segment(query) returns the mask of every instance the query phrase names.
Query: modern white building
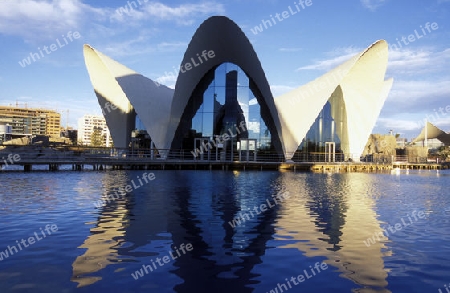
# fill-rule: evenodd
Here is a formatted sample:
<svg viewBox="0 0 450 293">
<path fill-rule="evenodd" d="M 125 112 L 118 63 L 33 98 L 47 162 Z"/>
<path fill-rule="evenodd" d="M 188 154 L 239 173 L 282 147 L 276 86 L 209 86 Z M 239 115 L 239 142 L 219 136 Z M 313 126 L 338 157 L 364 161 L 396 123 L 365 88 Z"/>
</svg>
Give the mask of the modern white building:
<svg viewBox="0 0 450 293">
<path fill-rule="evenodd" d="M 91 139 L 95 130 L 97 130 L 102 139 L 102 146 L 111 147 L 113 141 L 108 127 L 106 121 L 104 117 L 100 115 L 85 115 L 78 119 L 78 144 L 89 146 L 93 145 Z"/>
<path fill-rule="evenodd" d="M 414 143 L 419 142 L 423 142 L 423 145 L 428 147 L 435 148 L 442 146 L 450 146 L 450 133 L 445 132 L 444 130 L 440 129 L 431 123 L 427 121 L 426 125 L 424 127 L 421 132 L 412 142 Z"/>
<path fill-rule="evenodd" d="M 243 148 L 256 152 L 271 152 L 286 160 L 306 160 L 317 153 L 325 153 L 329 160 L 335 160 L 337 153 L 342 160 L 359 160 L 365 145 L 392 85 L 392 79 L 384 80 L 388 58 L 388 44 L 381 39 L 336 68 L 307 84 L 278 97 L 274 98 L 258 57 L 247 37 L 233 21 L 223 16 L 216 16 L 208 19 L 197 29 L 182 59 L 175 89 L 171 89 L 134 71 L 115 61 L 88 45 L 84 46 L 85 62 L 91 81 L 109 127 L 116 147 L 127 147 L 131 139 L 131 133 L 140 123 L 163 158 L 173 151 L 194 149 L 214 145 L 216 154 L 220 151 L 220 158 L 227 160 L 236 160 L 236 156 Z"/>
</svg>

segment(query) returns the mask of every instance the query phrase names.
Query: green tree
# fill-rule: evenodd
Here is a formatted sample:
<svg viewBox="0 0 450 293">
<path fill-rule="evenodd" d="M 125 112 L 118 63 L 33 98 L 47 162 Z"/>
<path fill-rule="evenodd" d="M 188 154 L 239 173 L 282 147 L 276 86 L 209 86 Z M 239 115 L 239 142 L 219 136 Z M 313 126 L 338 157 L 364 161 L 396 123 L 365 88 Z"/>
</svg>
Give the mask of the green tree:
<svg viewBox="0 0 450 293">
<path fill-rule="evenodd" d="M 95 147 L 99 147 L 104 146 L 102 134 L 102 129 L 99 127 L 94 127 L 93 134 L 92 132 L 90 139 L 91 141 L 90 145 Z"/>
</svg>

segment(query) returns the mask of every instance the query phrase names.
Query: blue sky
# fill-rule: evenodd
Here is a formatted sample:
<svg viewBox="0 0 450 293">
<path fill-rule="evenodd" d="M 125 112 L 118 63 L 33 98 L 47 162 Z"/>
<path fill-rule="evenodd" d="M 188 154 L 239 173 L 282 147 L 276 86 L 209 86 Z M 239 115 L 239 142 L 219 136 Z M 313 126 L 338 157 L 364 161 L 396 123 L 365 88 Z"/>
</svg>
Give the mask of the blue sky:
<svg viewBox="0 0 450 293">
<path fill-rule="evenodd" d="M 76 120 L 84 114 L 101 114 L 84 62 L 82 46 L 86 43 L 130 68 L 152 79 L 159 78 L 179 66 L 190 39 L 200 24 L 211 15 L 225 15 L 238 24 L 254 46 L 275 97 L 310 81 L 330 70 L 377 40 L 384 39 L 390 44 L 389 63 L 386 78 L 394 77 L 394 84 L 374 129 L 373 133 L 387 133 L 390 129 L 410 139 L 420 133 L 419 121 L 425 119 L 450 132 L 450 0 L 311 0 L 302 6 L 299 0 L 291 1 L 259 0 L 252 1 L 230 0 L 225 2 L 203 1 L 169 1 L 159 2 L 148 0 L 125 1 L 121 0 L 0 0 L 0 105 L 16 104 L 56 109 L 62 113 L 62 124 L 76 127 Z M 290 10 L 298 11 L 255 35 L 251 30 L 275 14 Z M 417 36 L 413 42 L 402 42 L 401 38 L 412 34 Z M 174 78 L 166 78 L 163 83 L 171 87 L 176 83 Z M 426 23 L 435 24 L 433 29 L 426 30 Z M 31 64 L 22 63 L 28 56 Z"/>
</svg>

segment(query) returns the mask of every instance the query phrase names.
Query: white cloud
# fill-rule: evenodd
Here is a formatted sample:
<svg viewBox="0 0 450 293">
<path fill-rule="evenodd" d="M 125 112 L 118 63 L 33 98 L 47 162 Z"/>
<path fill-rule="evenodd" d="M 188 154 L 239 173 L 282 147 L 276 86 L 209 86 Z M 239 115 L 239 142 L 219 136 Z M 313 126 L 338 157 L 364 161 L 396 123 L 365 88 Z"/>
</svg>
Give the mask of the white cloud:
<svg viewBox="0 0 450 293">
<path fill-rule="evenodd" d="M 328 71 L 343 63 L 351 58 L 362 50 L 354 47 L 347 47 L 345 48 L 337 48 L 331 51 L 326 53 L 330 58 L 322 60 L 319 60 L 309 65 L 300 67 L 295 71 L 308 70 L 317 70 Z"/>
<path fill-rule="evenodd" d="M 105 10 L 95 8 L 83 3 L 79 0 L 45 0 L 41 1 L 33 0 L 18 0 L 14 1 L 0 1 L 0 33 L 7 35 L 20 36 L 24 38 L 28 41 L 32 41 L 60 37 L 61 34 L 79 29 L 83 20 L 94 15 L 97 19 L 105 16 Z"/>
<path fill-rule="evenodd" d="M 422 74 L 434 72 L 435 73 L 442 71 L 447 71 L 450 64 L 450 47 L 442 51 L 434 51 L 430 48 L 426 49 L 421 48 L 415 49 L 408 48 L 403 50 L 389 50 L 389 61 L 388 66 L 389 74 L 393 75 L 396 74 L 416 74 L 419 72 Z"/>
<path fill-rule="evenodd" d="M 188 44 L 184 42 L 164 42 L 157 45 L 158 52 L 159 51 L 169 52 L 174 51 L 180 51 L 180 50 L 184 52 L 187 48 Z"/>
<path fill-rule="evenodd" d="M 393 101 L 407 102 L 410 104 L 416 101 L 420 101 L 430 103 L 430 99 L 433 97 L 443 99 L 441 98 L 450 97 L 450 82 L 447 80 L 433 80 L 429 81 L 423 80 L 400 80 L 398 81 L 394 81 L 393 87 L 389 95 L 388 100 Z"/>
<path fill-rule="evenodd" d="M 450 93 L 450 75 L 448 71 L 450 64 L 450 49 L 439 51 L 431 49 L 419 49 L 415 50 L 410 49 L 399 51 L 390 51 L 390 59 L 388 65 L 388 75 L 394 76 L 394 84 L 388 98 L 387 103 L 393 104 L 398 111 L 403 112 L 419 113 L 424 111 L 424 109 L 431 109 L 446 106 Z"/>
<path fill-rule="evenodd" d="M 167 5 L 159 2 L 153 2 L 141 1 L 142 5 L 134 7 L 133 5 L 127 4 L 121 7 L 117 8 L 110 18 L 113 20 L 123 22 L 147 20 L 151 20 L 156 22 L 161 21 L 174 21 L 178 24 L 185 25 L 191 25 L 196 18 L 203 18 L 207 15 L 211 15 L 224 14 L 225 10 L 223 4 L 212 2 L 207 2 L 195 4 L 183 4 L 173 7 Z"/>
<path fill-rule="evenodd" d="M 248 104 L 249 104 L 249 106 L 255 105 L 259 103 L 258 102 L 256 98 L 254 98 L 250 100 Z"/>
<path fill-rule="evenodd" d="M 253 131 L 255 133 L 260 133 L 260 122 L 258 122 L 248 121 L 247 124 L 247 128 L 249 131 Z"/>
<path fill-rule="evenodd" d="M 158 44 L 152 45 L 148 45 L 148 37 L 144 34 L 140 34 L 139 36 L 133 39 L 128 40 L 119 42 L 110 43 L 105 46 L 98 47 L 99 50 L 109 56 L 114 57 L 132 56 L 151 53 L 156 52 L 168 52 L 179 51 L 181 52 L 186 49 L 188 44 L 184 42 L 163 42 Z"/>
<path fill-rule="evenodd" d="M 435 113 L 429 113 L 424 115 L 419 119 L 413 120 L 409 120 L 403 119 L 396 117 L 384 118 L 380 117 L 377 121 L 377 126 L 386 129 L 392 129 L 396 132 L 405 133 L 405 132 L 412 136 L 418 135 L 418 134 L 425 124 L 425 120 L 429 122 L 447 132 L 450 128 L 450 113 L 445 116 L 438 113 L 438 115 Z"/>
<path fill-rule="evenodd" d="M 275 98 L 294 89 L 294 87 L 283 85 L 271 85 L 270 87 L 274 98 Z"/>
<path fill-rule="evenodd" d="M 375 10 L 386 2 L 386 0 L 361 0 L 361 4 L 366 8 L 372 11 L 376 11 Z"/>
<path fill-rule="evenodd" d="M 279 48 L 279 51 L 284 52 L 297 52 L 303 49 L 301 48 Z"/>
<path fill-rule="evenodd" d="M 161 84 L 173 89 L 175 88 L 175 86 L 178 76 L 178 74 L 175 75 L 175 71 L 171 71 L 173 72 L 165 72 L 164 75 L 162 75 L 154 80 Z"/>
<path fill-rule="evenodd" d="M 411 75 L 435 73 L 443 72 L 447 72 L 450 65 L 450 47 L 441 51 L 431 48 L 405 48 L 400 50 L 389 49 L 389 56 L 388 69 L 387 76 L 393 76 L 396 78 L 400 75 Z M 319 60 L 312 64 L 300 67 L 295 71 L 308 70 L 315 70 L 328 71 L 343 63 L 361 51 L 362 49 L 351 47 L 346 48 L 338 48 L 326 53 L 329 57 L 325 59 Z"/>
<path fill-rule="evenodd" d="M 420 129 L 420 127 L 417 121 L 405 120 L 400 119 L 396 118 L 382 118 L 380 117 L 377 121 L 377 127 L 383 127 L 387 129 L 395 129 L 396 132 L 407 131 L 411 131 Z"/>
<path fill-rule="evenodd" d="M 450 117 L 441 117 L 441 118 L 434 122 L 433 121 L 429 121 L 431 122 L 436 126 L 447 132 L 449 132 L 450 130 Z"/>
</svg>

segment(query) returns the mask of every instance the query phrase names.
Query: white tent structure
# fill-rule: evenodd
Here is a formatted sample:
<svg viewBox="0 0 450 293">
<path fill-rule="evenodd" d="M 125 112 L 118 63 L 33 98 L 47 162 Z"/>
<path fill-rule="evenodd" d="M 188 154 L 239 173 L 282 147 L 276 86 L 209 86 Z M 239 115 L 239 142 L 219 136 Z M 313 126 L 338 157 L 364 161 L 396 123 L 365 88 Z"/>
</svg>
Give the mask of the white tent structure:
<svg viewBox="0 0 450 293">
<path fill-rule="evenodd" d="M 446 146 L 450 146 L 450 134 L 440 129 L 431 123 L 427 121 L 426 125 L 424 127 L 419 135 L 411 142 L 415 143 L 413 142 L 425 141 L 429 139 L 437 139 L 442 142 Z"/>
</svg>

